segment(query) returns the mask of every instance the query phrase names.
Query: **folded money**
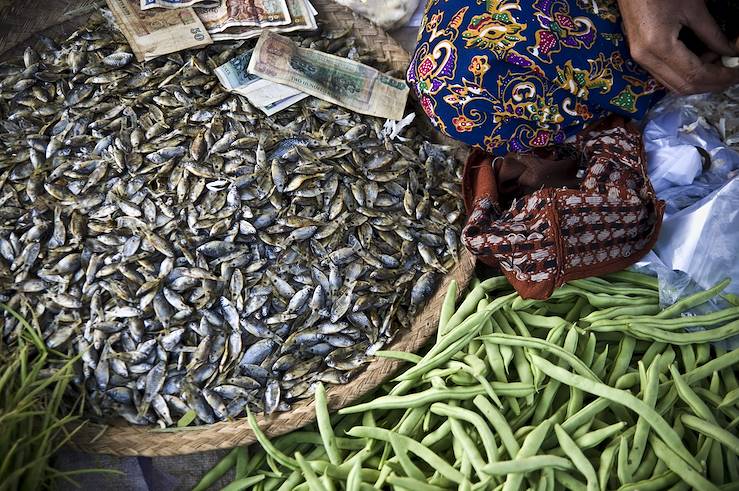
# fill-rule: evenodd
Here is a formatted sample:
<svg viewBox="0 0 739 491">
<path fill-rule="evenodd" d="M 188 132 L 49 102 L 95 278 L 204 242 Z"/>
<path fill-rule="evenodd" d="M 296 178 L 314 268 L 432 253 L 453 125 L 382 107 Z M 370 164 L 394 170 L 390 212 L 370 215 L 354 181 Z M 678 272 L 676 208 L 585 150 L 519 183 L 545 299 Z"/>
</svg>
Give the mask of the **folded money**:
<svg viewBox="0 0 739 491">
<path fill-rule="evenodd" d="M 270 116 L 287 108 L 309 96 L 308 94 L 302 93 L 297 94 L 281 100 L 270 103 L 266 105 L 260 105 L 258 100 L 253 100 L 255 99 L 254 95 L 247 97 L 252 105 L 253 105 L 269 116 Z"/>
<path fill-rule="evenodd" d="M 315 50 L 299 47 L 288 38 L 266 30 L 261 35 L 253 52 L 248 67 L 248 73 L 259 76 L 264 79 L 283 84 L 319 98 L 342 106 L 359 113 L 397 120 L 402 120 L 409 90 L 403 81 L 388 76 L 369 66 L 350 60 Z"/>
<path fill-rule="evenodd" d="M 221 0 L 140 0 L 140 6 L 141 10 L 146 10 L 154 8 L 163 8 L 172 9 L 188 7 L 198 4 L 198 6 L 205 7 L 210 7 L 217 6 Z"/>
<path fill-rule="evenodd" d="M 219 32 L 212 32 L 211 35 L 214 41 L 228 40 L 247 39 L 258 37 L 266 29 L 276 32 L 290 32 L 317 29 L 317 24 L 315 18 L 317 12 L 308 0 L 286 0 L 286 2 L 291 20 L 290 24 L 282 26 L 268 27 L 265 28 L 259 27 L 237 26 L 229 27 Z"/>
<path fill-rule="evenodd" d="M 299 90 L 280 84 L 262 79 L 247 72 L 247 67 L 254 50 L 248 50 L 216 68 L 215 73 L 219 80 L 226 90 L 246 96 L 250 103 L 269 115 L 273 114 L 308 96 Z"/>
<path fill-rule="evenodd" d="M 281 26 L 290 24 L 291 20 L 289 11 L 285 0 L 221 0 L 217 6 L 209 8 L 197 8 L 196 12 L 210 34 L 217 33 L 231 27 L 254 27 L 259 28 L 271 26 Z"/>
<path fill-rule="evenodd" d="M 155 9 L 143 11 L 140 9 L 139 0 L 105 0 L 116 21 L 116 25 L 127 39 L 138 61 L 150 60 L 162 55 L 187 49 L 205 46 L 213 42 L 203 24 L 195 13 L 192 7 L 187 7 L 175 9 Z"/>
</svg>

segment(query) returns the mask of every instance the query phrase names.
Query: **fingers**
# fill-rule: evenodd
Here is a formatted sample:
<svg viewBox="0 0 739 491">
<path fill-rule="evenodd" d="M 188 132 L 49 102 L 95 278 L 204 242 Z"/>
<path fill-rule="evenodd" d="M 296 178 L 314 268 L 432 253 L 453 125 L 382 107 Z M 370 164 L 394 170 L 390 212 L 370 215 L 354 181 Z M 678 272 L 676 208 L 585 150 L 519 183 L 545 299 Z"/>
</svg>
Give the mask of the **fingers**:
<svg viewBox="0 0 739 491">
<path fill-rule="evenodd" d="M 706 7 L 705 4 L 697 3 L 695 8 L 688 17 L 684 20 L 684 24 L 692 30 L 710 50 L 721 55 L 726 55 L 728 56 L 737 54 L 736 47 L 726 37 L 715 20 Z"/>
<path fill-rule="evenodd" d="M 667 55 L 660 58 L 660 62 L 668 68 L 664 70 L 664 77 L 670 89 L 679 94 L 684 95 L 708 92 L 720 92 L 739 82 L 739 71 L 734 70 L 724 67 L 717 63 L 708 63 L 701 60 L 681 42 L 676 41 Z"/>
<path fill-rule="evenodd" d="M 720 92 L 735 84 L 739 83 L 739 70 L 724 67 L 716 62 L 708 62 L 710 58 L 700 59 L 681 42 L 676 40 L 666 49 L 652 49 L 639 52 L 639 57 L 636 61 L 664 86 L 673 92 L 684 95 L 708 92 Z"/>
</svg>

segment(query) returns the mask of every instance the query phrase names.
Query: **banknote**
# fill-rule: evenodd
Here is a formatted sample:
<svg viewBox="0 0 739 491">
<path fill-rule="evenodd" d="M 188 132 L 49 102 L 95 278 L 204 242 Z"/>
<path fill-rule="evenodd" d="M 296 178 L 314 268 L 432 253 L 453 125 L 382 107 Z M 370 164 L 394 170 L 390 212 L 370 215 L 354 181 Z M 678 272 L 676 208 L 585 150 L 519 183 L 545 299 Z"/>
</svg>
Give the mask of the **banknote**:
<svg viewBox="0 0 739 491">
<path fill-rule="evenodd" d="M 247 97 L 253 105 L 269 116 L 281 111 L 289 107 L 310 95 L 301 92 L 297 94 L 263 106 L 259 104 L 258 100 L 252 100 L 252 98 L 248 96 Z"/>
<path fill-rule="evenodd" d="M 287 100 L 301 94 L 299 90 L 284 85 L 269 81 L 248 73 L 247 69 L 253 50 L 248 50 L 216 68 L 215 73 L 222 85 L 229 91 L 246 96 L 252 104 L 260 109 L 270 107 L 275 104 L 282 105 Z M 292 103 L 296 102 L 301 99 L 296 99 Z"/>
<path fill-rule="evenodd" d="M 359 113 L 397 120 L 402 120 L 409 90 L 403 81 L 388 76 L 371 67 L 343 58 L 307 48 L 300 48 L 288 38 L 266 30 L 260 36 L 249 63 L 248 72 L 264 79 L 283 84 L 319 98 L 342 106 Z"/>
<path fill-rule="evenodd" d="M 315 18 L 316 13 L 315 9 L 308 0 L 286 0 L 286 4 L 292 21 L 289 25 L 266 28 L 275 32 L 290 32 L 317 29 L 317 24 Z M 258 37 L 264 29 L 259 27 L 237 26 L 227 28 L 220 32 L 212 33 L 211 37 L 215 41 L 244 39 L 248 39 Z"/>
<path fill-rule="evenodd" d="M 187 49 L 205 46 L 213 42 L 201 21 L 191 7 L 169 10 L 160 9 L 141 11 L 138 0 L 106 0 L 107 4 L 115 19 L 118 27 L 127 39 L 138 61 L 150 60 L 162 55 Z"/>
<path fill-rule="evenodd" d="M 193 6 L 196 4 L 202 7 L 212 7 L 217 6 L 220 2 L 220 0 L 140 0 L 140 6 L 141 10 L 146 10 L 154 8 L 162 8 L 173 9 Z"/>
<path fill-rule="evenodd" d="M 236 26 L 246 26 L 257 27 L 278 26 L 290 24 L 291 19 L 285 0 L 220 0 L 219 6 L 208 8 L 197 8 L 196 12 L 205 26 L 209 33 L 221 32 L 228 28 Z"/>
<path fill-rule="evenodd" d="M 214 69 L 215 73 L 221 83 L 227 90 L 232 91 L 239 89 L 246 91 L 251 87 L 257 85 L 257 87 L 261 81 L 263 85 L 271 82 L 266 81 L 255 75 L 248 73 L 247 68 L 254 49 L 250 49 Z"/>
</svg>

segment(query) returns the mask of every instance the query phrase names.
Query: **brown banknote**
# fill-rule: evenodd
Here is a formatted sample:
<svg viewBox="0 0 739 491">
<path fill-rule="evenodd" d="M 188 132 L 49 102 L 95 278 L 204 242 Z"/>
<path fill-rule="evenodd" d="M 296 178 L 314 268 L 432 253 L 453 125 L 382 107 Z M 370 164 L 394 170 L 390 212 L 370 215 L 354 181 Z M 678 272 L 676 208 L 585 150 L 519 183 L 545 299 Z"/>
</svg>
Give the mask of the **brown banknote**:
<svg viewBox="0 0 739 491">
<path fill-rule="evenodd" d="M 285 0 L 221 0 L 217 7 L 207 8 L 197 8 L 196 11 L 209 33 L 221 32 L 228 28 L 238 26 L 264 27 L 269 26 L 278 26 L 290 24 L 291 20 L 289 11 Z"/>
<path fill-rule="evenodd" d="M 291 23 L 283 26 L 268 27 L 275 32 L 289 32 L 311 30 L 317 29 L 317 24 L 315 18 L 315 11 L 308 0 L 286 0 L 286 4 L 291 18 Z M 235 26 L 210 34 L 214 41 L 244 39 L 248 39 L 258 37 L 264 29 L 260 27 L 238 26 Z"/>
<path fill-rule="evenodd" d="M 213 42 L 201 21 L 191 7 L 170 10 L 164 9 L 158 9 L 142 11 L 139 4 L 139 0 L 106 0 L 107 4 L 114 16 L 118 27 L 126 37 L 138 61 L 150 60 L 162 55 L 182 50 L 204 46 Z"/>
<path fill-rule="evenodd" d="M 140 6 L 141 10 L 146 10 L 156 8 L 163 8 L 172 9 L 189 7 L 197 4 L 202 7 L 213 7 L 219 5 L 219 0 L 140 0 Z"/>
<path fill-rule="evenodd" d="M 315 50 L 299 47 L 288 38 L 266 30 L 260 36 L 248 66 L 248 72 L 259 77 L 292 87 L 321 99 L 338 104 L 359 113 L 396 120 L 402 120 L 409 90 L 403 81 L 388 76 L 373 68 L 357 62 Z"/>
</svg>

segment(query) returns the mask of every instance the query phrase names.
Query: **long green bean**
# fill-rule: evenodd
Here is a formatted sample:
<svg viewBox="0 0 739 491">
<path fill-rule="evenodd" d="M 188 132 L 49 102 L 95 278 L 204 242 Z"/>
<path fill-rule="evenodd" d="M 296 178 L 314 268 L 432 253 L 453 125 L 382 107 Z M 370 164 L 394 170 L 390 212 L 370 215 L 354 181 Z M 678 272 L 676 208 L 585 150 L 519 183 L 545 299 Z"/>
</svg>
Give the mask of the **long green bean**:
<svg viewBox="0 0 739 491">
<path fill-rule="evenodd" d="M 719 442 L 739 456 L 739 439 L 730 432 L 714 424 L 689 414 L 683 414 L 681 418 L 682 422 L 688 427 Z"/>
<path fill-rule="evenodd" d="M 597 475 L 595 470 L 592 465 L 585 456 L 582 451 L 567 433 L 559 424 L 554 425 L 555 433 L 560 443 L 563 450 L 578 470 L 583 474 L 586 479 L 588 491 L 597 491 L 599 488 Z"/>
<path fill-rule="evenodd" d="M 685 447 L 677 434 L 664 419 L 651 408 L 628 392 L 612 388 L 601 383 L 598 383 L 567 371 L 552 364 L 543 358 L 533 355 L 532 360 L 536 366 L 553 378 L 565 384 L 607 399 L 615 403 L 625 406 L 643 417 L 664 441 L 687 463 L 695 469 L 701 469 L 700 464 Z"/>
<path fill-rule="evenodd" d="M 683 464 L 681 459 L 670 445 L 653 435 L 650 438 L 650 442 L 655 451 L 660 459 L 687 484 L 700 491 L 716 491 L 719 489 L 712 484 L 699 473 L 699 469 L 692 468 Z"/>
<path fill-rule="evenodd" d="M 427 448 L 416 441 L 404 436 L 398 436 L 406 445 L 409 451 L 414 453 L 428 464 L 439 471 L 445 477 L 456 483 L 460 483 L 465 480 L 464 475 L 452 467 L 443 459 Z M 390 431 L 379 428 L 373 428 L 358 426 L 349 430 L 348 434 L 352 436 L 364 438 L 377 439 L 384 441 L 389 442 L 392 434 Z"/>
<path fill-rule="evenodd" d="M 527 457 L 511 460 L 489 463 L 482 469 L 486 474 L 497 475 L 504 475 L 514 473 L 526 473 L 547 468 L 553 468 L 563 470 L 574 470 L 573 464 L 569 459 L 551 455 L 537 455 L 535 456 Z"/>
<path fill-rule="evenodd" d="M 664 310 L 655 316 L 657 318 L 670 318 L 683 312 L 684 311 L 704 303 L 717 295 L 722 291 L 730 284 L 731 280 L 726 278 L 707 290 L 691 295 L 680 300 Z"/>
</svg>

